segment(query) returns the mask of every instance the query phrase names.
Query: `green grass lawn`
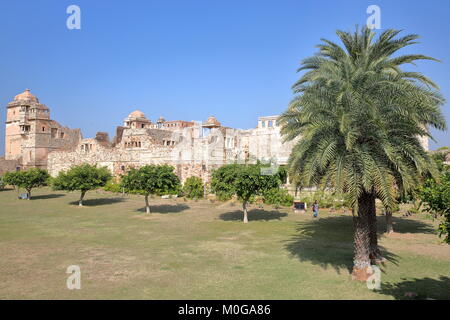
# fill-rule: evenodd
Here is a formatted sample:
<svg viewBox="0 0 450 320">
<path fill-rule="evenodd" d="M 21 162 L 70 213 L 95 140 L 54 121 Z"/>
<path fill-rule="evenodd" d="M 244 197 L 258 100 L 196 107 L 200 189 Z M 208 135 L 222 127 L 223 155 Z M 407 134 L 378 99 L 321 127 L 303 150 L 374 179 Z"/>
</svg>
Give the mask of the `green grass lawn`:
<svg viewBox="0 0 450 320">
<path fill-rule="evenodd" d="M 404 299 L 407 292 L 417 293 L 418 298 L 450 299 L 450 246 L 441 243 L 435 232 L 435 222 L 420 214 L 412 218 L 395 217 L 396 235 L 381 238 L 380 243 L 388 260 L 382 267 L 382 290 L 378 292 L 370 291 L 364 283 L 352 281 L 349 272 L 352 265 L 352 220 L 350 214 L 320 212 L 320 219 L 313 219 L 310 214 L 293 214 L 290 209 L 276 209 L 266 206 L 262 209 L 251 208 L 248 224 L 242 224 L 239 205 L 195 201 L 152 199 L 152 215 L 145 215 L 143 198 L 136 196 L 124 197 L 95 191 L 87 194 L 84 208 L 75 205 L 79 194 L 56 192 L 44 187 L 33 192 L 34 200 L 17 200 L 17 190 L 0 191 L 0 299 Z M 81 290 L 68 290 L 66 286 L 66 268 L 70 265 L 79 265 L 81 269 Z M 380 232 L 384 229 L 384 217 L 379 217 Z"/>
</svg>

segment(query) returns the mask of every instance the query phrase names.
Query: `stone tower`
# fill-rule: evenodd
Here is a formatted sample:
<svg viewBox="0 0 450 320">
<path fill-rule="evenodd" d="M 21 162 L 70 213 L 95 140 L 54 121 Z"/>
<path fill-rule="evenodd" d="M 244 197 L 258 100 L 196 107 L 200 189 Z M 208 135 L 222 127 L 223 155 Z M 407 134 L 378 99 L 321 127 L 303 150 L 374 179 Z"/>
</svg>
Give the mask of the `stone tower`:
<svg viewBox="0 0 450 320">
<path fill-rule="evenodd" d="M 26 169 L 30 167 L 46 168 L 48 153 L 53 150 L 64 149 L 73 145 L 80 139 L 80 131 L 61 127 L 57 122 L 50 119 L 50 111 L 48 107 L 43 104 L 39 103 L 39 99 L 32 94 L 28 88 L 23 93 L 16 95 L 13 101 L 8 104 L 7 109 L 5 137 L 5 160 L 16 160 L 19 167 Z"/>
</svg>

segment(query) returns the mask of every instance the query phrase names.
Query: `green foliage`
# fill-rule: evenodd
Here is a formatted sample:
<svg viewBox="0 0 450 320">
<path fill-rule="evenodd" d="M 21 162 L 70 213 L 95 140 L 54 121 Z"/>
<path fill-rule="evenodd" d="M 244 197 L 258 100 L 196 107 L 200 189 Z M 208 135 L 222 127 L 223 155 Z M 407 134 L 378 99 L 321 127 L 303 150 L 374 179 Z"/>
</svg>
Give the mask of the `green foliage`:
<svg viewBox="0 0 450 320">
<path fill-rule="evenodd" d="M 202 181 L 201 178 L 194 176 L 190 176 L 192 177 L 187 178 L 182 189 L 184 196 L 190 199 L 196 199 L 203 198 L 204 194 L 204 186 Z"/>
<path fill-rule="evenodd" d="M 24 188 L 28 193 L 30 199 L 31 197 L 31 190 L 34 188 L 43 186 L 47 185 L 50 177 L 47 171 L 42 169 L 36 168 L 31 168 L 27 170 L 18 171 L 14 172 L 8 172 L 4 175 L 3 179 L 5 183 L 11 185 L 15 186 L 19 188 Z"/>
<path fill-rule="evenodd" d="M 290 195 L 286 189 L 276 188 L 275 188 L 267 190 L 264 194 L 264 203 L 280 206 L 292 206 L 294 198 Z"/>
<path fill-rule="evenodd" d="M 222 201 L 230 200 L 235 193 L 234 184 L 234 180 L 237 173 L 241 165 L 235 164 L 228 164 L 230 165 L 225 165 L 213 171 L 212 175 L 211 188 L 212 192 L 216 194 L 217 198 Z"/>
<path fill-rule="evenodd" d="M 275 188 L 278 188 L 281 183 L 280 174 L 270 175 L 261 174 L 261 168 L 267 167 L 259 164 L 249 164 L 245 165 L 241 164 L 229 164 L 221 167 L 213 172 L 211 188 L 216 194 L 220 200 L 225 199 L 229 199 L 234 195 L 244 202 L 248 202 L 252 196 L 261 195 L 268 190 Z"/>
<path fill-rule="evenodd" d="M 115 193 L 121 193 L 123 189 L 122 188 L 120 181 L 115 181 L 117 180 L 113 179 L 109 181 L 108 181 L 103 188 L 106 192 L 107 191 Z"/>
<path fill-rule="evenodd" d="M 18 187 L 21 182 L 21 176 L 19 175 L 19 171 L 15 171 L 17 172 L 6 172 L 3 177 L 3 180 L 6 185 L 15 186 L 13 187 Z"/>
<path fill-rule="evenodd" d="M 173 167 L 166 165 L 148 165 L 137 169 L 133 168 L 122 177 L 121 186 L 125 188 L 126 192 L 137 193 L 144 195 L 155 195 L 176 194 L 180 189 L 180 181 L 173 171 Z"/>
<path fill-rule="evenodd" d="M 98 168 L 96 165 L 82 164 L 82 165 L 71 167 L 67 172 L 63 171 L 59 173 L 57 177 L 53 179 L 52 184 L 54 190 L 74 191 L 78 190 L 84 193 L 88 191 L 100 188 L 105 186 L 108 181 L 112 178 L 111 174 L 106 167 L 102 167 Z"/>
<path fill-rule="evenodd" d="M 441 216 L 442 221 L 439 227 L 439 231 L 441 238 L 443 235 L 445 241 L 450 244 L 450 172 L 446 171 L 438 181 L 429 178 L 420 189 L 418 194 L 420 198 L 425 206 L 425 210 L 430 213 Z"/>
<path fill-rule="evenodd" d="M 446 171 L 448 166 L 443 163 L 446 161 L 446 157 L 449 153 L 450 155 L 450 148 L 446 147 L 441 147 L 435 152 L 431 155 L 431 157 L 434 161 L 436 164 L 439 171 L 439 172 L 443 172 Z"/>
<path fill-rule="evenodd" d="M 298 71 L 307 71 L 292 87 L 296 95 L 288 109 L 281 117 L 282 133 L 288 141 L 301 137 L 293 149 L 289 161 L 289 172 L 292 180 L 304 186 L 315 186 L 332 188 L 338 193 L 347 193 L 351 207 L 355 207 L 359 196 L 364 192 L 374 193 L 387 209 L 395 206 L 397 193 L 406 193 L 415 188 L 426 173 L 436 177 L 438 172 L 428 153 L 424 150 L 418 138 L 420 136 L 431 137 L 427 128 L 446 129 L 446 123 L 440 107 L 446 102 L 432 81 L 420 73 L 403 71 L 401 67 L 406 63 L 412 63 L 417 60 L 435 60 L 422 55 L 399 55 L 397 51 L 415 43 L 417 35 L 397 37 L 400 31 L 386 30 L 378 36 L 367 28 L 353 32 L 336 32 L 344 46 L 325 40 L 318 46 L 319 51 L 315 56 L 304 59 Z"/>
<path fill-rule="evenodd" d="M 0 176 L 0 190 L 3 190 L 6 185 L 5 181 L 4 180 L 3 176 Z"/>
</svg>

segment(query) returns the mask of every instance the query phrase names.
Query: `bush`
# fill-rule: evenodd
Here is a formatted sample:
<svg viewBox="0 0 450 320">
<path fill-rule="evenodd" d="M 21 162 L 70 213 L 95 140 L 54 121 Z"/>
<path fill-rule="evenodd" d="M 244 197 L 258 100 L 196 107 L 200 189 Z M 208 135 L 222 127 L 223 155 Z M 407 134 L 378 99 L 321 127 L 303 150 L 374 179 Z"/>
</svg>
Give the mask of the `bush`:
<svg viewBox="0 0 450 320">
<path fill-rule="evenodd" d="M 6 184 L 3 179 L 4 178 L 0 176 L 0 190 L 3 190 L 6 185 Z"/>
<path fill-rule="evenodd" d="M 201 178 L 194 176 L 190 176 L 185 182 L 182 189 L 184 196 L 190 199 L 196 199 L 203 198 L 204 194 L 204 186 L 202 181 Z"/>
<path fill-rule="evenodd" d="M 292 206 L 294 199 L 294 197 L 290 195 L 286 189 L 274 188 L 269 190 L 264 193 L 264 203 L 269 204 L 280 206 Z"/>
<path fill-rule="evenodd" d="M 103 190 L 115 193 L 121 193 L 123 190 L 119 181 L 113 180 L 109 180 L 103 188 Z"/>
</svg>

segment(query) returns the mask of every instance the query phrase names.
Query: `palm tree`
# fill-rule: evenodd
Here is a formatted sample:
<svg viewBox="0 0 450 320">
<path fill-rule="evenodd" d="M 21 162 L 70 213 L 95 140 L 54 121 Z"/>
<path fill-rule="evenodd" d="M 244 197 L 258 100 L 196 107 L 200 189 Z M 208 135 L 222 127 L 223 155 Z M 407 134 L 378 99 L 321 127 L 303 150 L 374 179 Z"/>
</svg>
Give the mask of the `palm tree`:
<svg viewBox="0 0 450 320">
<path fill-rule="evenodd" d="M 285 140 L 291 140 L 301 137 L 293 149 L 289 161 L 289 173 L 304 185 L 311 186 L 328 187 L 348 195 L 353 210 L 355 254 L 353 276 L 364 281 L 370 274 L 371 259 L 380 258 L 377 241 L 375 202 L 378 197 L 386 208 L 394 208 L 396 193 L 410 191 L 424 174 L 436 175 L 437 171 L 419 140 L 421 136 L 432 138 L 427 128 L 432 127 L 443 130 L 447 125 L 440 109 L 444 102 L 435 83 L 420 73 L 403 71 L 402 65 L 419 60 L 436 60 L 423 55 L 407 55 L 393 56 L 398 50 L 415 43 L 417 35 L 398 37 L 400 30 L 386 30 L 377 37 L 369 28 L 357 29 L 353 33 L 336 31 L 344 47 L 323 38 L 317 54 L 303 60 L 298 71 L 306 71 L 292 87 L 296 95 L 280 119 Z"/>
</svg>

